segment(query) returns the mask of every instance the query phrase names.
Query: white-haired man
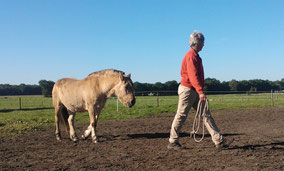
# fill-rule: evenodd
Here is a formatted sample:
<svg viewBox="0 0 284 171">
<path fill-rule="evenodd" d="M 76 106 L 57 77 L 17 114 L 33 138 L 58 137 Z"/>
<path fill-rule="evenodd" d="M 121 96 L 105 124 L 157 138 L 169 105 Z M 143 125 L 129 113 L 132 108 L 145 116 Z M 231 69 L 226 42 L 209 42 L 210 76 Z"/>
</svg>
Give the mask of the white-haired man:
<svg viewBox="0 0 284 171">
<path fill-rule="evenodd" d="M 181 76 L 182 78 L 178 90 L 179 97 L 177 113 L 176 114 L 172 124 L 170 134 L 169 143 L 167 147 L 169 149 L 173 149 L 178 150 L 182 147 L 179 143 L 179 134 L 182 126 L 187 117 L 189 111 L 193 106 L 196 110 L 199 100 L 203 101 L 207 100 L 203 90 L 204 86 L 204 73 L 203 69 L 202 60 L 198 54 L 202 49 L 204 45 L 204 37 L 202 33 L 196 31 L 190 35 L 190 49 L 185 55 L 182 61 L 181 70 Z M 220 149 L 228 146 L 209 112 L 205 119 L 205 125 L 211 135 L 213 141 L 216 147 Z"/>
</svg>

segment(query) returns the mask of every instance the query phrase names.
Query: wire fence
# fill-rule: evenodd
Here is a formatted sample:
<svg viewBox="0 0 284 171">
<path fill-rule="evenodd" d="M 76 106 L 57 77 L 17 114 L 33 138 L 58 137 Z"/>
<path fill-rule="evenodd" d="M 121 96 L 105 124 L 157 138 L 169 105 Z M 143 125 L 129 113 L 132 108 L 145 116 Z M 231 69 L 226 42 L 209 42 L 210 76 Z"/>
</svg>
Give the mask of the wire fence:
<svg viewBox="0 0 284 171">
<path fill-rule="evenodd" d="M 251 102 L 273 106 L 278 105 L 284 104 L 284 93 L 280 92 L 267 91 L 265 92 L 226 92 L 215 91 L 213 92 L 206 92 L 208 98 L 210 102 L 220 102 L 227 103 L 231 102 L 232 103 L 236 102 L 241 103 L 246 103 Z M 0 111 L 11 110 L 39 109 L 46 109 L 53 108 L 52 103 L 52 98 L 48 98 L 41 96 L 0 96 Z M 157 107 L 162 106 L 165 104 L 171 104 L 176 105 L 178 102 L 178 96 L 177 91 L 146 91 L 142 92 L 135 92 L 136 98 L 136 104 L 148 106 L 153 106 Z M 111 97 L 108 104 L 115 105 L 118 111 L 121 104 L 116 97 Z"/>
<path fill-rule="evenodd" d="M 258 101 L 262 100 L 267 101 L 271 103 L 271 106 L 274 106 L 274 102 L 277 101 L 284 101 L 284 93 L 283 91 L 279 91 L 275 92 L 272 90 L 270 91 L 257 91 L 253 92 L 249 91 L 209 91 L 205 92 L 209 101 L 229 101 L 233 100 L 238 101 L 251 101 L 253 100 Z M 158 99 L 156 99 L 157 103 L 157 106 L 159 106 L 160 98 L 164 96 L 168 96 L 170 97 L 162 100 L 176 100 L 175 98 L 171 98 L 170 96 L 178 96 L 178 95 L 177 91 L 146 91 L 142 92 L 136 92 L 135 95 L 138 96 L 154 96 Z"/>
</svg>

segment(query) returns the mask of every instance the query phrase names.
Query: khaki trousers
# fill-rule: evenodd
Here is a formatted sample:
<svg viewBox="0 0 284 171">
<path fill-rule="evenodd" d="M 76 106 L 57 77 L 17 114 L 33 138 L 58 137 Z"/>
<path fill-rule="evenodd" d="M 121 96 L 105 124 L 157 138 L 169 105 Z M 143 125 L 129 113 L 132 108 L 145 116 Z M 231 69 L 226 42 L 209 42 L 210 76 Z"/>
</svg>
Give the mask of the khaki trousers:
<svg viewBox="0 0 284 171">
<path fill-rule="evenodd" d="M 170 133 L 169 143 L 174 143 L 178 142 L 180 130 L 186 119 L 191 108 L 192 106 L 196 111 L 199 100 L 199 96 L 197 92 L 196 91 L 184 86 L 180 85 L 178 89 L 179 99 L 177 112 L 173 121 Z M 223 139 L 222 135 L 214 121 L 209 111 L 205 119 L 205 125 L 210 134 L 215 145 L 220 144 L 223 140 Z"/>
</svg>

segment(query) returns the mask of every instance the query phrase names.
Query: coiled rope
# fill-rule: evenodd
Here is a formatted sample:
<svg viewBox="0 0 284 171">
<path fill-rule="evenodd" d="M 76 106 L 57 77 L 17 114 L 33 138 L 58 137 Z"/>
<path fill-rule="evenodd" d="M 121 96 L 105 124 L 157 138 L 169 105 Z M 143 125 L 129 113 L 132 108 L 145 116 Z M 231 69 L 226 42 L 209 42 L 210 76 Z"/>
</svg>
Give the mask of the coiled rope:
<svg viewBox="0 0 284 171">
<path fill-rule="evenodd" d="M 203 139 L 205 135 L 205 119 L 209 111 L 209 103 L 207 98 L 205 101 L 203 101 L 199 100 L 197 109 L 195 117 L 193 122 L 192 131 L 190 133 L 190 137 L 193 137 L 196 143 L 197 142 L 201 142 Z M 202 136 L 199 140 L 196 138 L 196 134 L 199 130 L 200 126 L 201 117 L 202 115 L 203 125 L 203 131 Z"/>
</svg>

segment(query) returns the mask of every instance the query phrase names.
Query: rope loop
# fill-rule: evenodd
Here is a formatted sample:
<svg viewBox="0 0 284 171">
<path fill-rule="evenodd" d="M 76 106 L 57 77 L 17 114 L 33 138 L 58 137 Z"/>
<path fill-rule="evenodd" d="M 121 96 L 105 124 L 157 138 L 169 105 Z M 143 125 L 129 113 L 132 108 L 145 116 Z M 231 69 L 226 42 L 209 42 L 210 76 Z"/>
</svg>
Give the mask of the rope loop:
<svg viewBox="0 0 284 171">
<path fill-rule="evenodd" d="M 207 98 L 205 101 L 203 101 L 199 100 L 197 109 L 195 117 L 193 123 L 192 131 L 190 133 L 190 137 L 193 137 L 196 143 L 197 142 L 201 142 L 203 139 L 205 135 L 205 118 L 207 115 L 209 111 L 209 102 Z M 198 140 L 196 137 L 197 131 L 198 133 L 200 126 L 201 118 L 202 116 L 203 124 L 203 131 L 202 137 Z"/>
</svg>

